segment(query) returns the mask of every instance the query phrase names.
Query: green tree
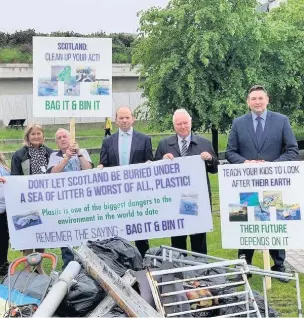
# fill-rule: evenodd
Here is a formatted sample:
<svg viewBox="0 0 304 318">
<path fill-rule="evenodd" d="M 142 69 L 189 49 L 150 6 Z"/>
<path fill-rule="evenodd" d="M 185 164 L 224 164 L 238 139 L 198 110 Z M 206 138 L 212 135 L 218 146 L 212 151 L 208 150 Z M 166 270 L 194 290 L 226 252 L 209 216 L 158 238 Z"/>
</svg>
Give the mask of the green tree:
<svg viewBox="0 0 304 318">
<path fill-rule="evenodd" d="M 153 8 L 140 14 L 140 33 L 133 50 L 133 64 L 139 64 L 144 94 L 147 98 L 147 107 L 150 116 L 160 129 L 164 129 L 171 125 L 171 117 L 174 110 L 181 107 L 186 108 L 192 114 L 194 130 L 211 127 L 222 132 L 226 132 L 232 121 L 237 115 L 243 114 L 247 107 L 244 101 L 249 86 L 255 84 L 259 76 L 257 72 L 261 53 L 264 45 L 262 30 L 264 26 L 265 15 L 256 11 L 257 2 L 253 0 L 171 0 L 165 9 Z"/>
<path fill-rule="evenodd" d="M 261 56 L 261 77 L 269 91 L 270 95 L 271 109 L 288 115 L 292 121 L 302 125 L 304 118 L 304 23 L 304 1 L 298 0 L 288 0 L 288 3 L 282 5 L 278 8 L 270 11 L 267 17 L 267 24 L 264 34 L 267 44 Z"/>
</svg>

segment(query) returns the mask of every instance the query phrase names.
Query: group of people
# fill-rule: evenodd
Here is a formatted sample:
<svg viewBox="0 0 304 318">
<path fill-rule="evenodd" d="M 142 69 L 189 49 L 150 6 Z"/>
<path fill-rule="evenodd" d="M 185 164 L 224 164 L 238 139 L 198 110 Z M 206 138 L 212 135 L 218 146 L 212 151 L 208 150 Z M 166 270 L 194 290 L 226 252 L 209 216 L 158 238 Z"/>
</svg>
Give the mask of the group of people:
<svg viewBox="0 0 304 318">
<path fill-rule="evenodd" d="M 79 149 L 78 143 L 71 143 L 69 130 L 59 128 L 55 135 L 55 141 L 60 151 L 56 152 L 45 145 L 44 140 L 44 132 L 42 126 L 36 123 L 27 126 L 24 133 L 23 147 L 16 151 L 13 156 L 11 162 L 11 168 L 8 167 L 2 154 L 0 157 L 0 182 L 5 182 L 5 176 L 12 175 L 29 175 L 77 171 L 93 168 L 93 164 L 88 153 L 85 149 Z M 3 187 L 0 187 L 0 214 L 2 231 L 1 230 L 2 242 L 0 246 L 0 275 L 7 273 L 8 264 L 7 257 L 9 237 L 8 233 L 6 212 Z M 65 267 L 72 258 L 73 260 L 73 255 L 67 247 L 62 247 L 62 256 Z M 38 273 L 43 274 L 43 270 L 40 264 L 36 269 Z M 23 250 L 24 255 L 29 255 L 34 250 Z M 36 249 L 37 252 L 43 252 L 43 249 Z M 31 270 L 29 266 L 26 270 Z"/>
<path fill-rule="evenodd" d="M 160 141 L 153 156 L 151 137 L 137 131 L 133 129 L 134 117 L 129 107 L 120 107 L 116 113 L 116 123 L 118 127 L 118 131 L 103 140 L 98 168 L 105 169 L 109 167 L 133 164 L 144 163 L 155 160 L 173 160 L 177 157 L 200 155 L 205 164 L 207 173 L 217 173 L 219 162 L 210 141 L 192 132 L 192 120 L 190 114 L 184 109 L 178 109 L 174 112 L 172 120 L 175 134 Z M 269 99 L 267 92 L 263 86 L 253 86 L 246 97 L 250 112 L 234 120 L 230 134 L 226 154 L 226 158 L 230 164 L 239 164 L 262 163 L 266 161 L 288 161 L 295 160 L 298 155 L 298 146 L 287 117 L 281 114 L 267 110 Z M 55 152 L 44 145 L 44 134 L 41 125 L 34 124 L 28 126 L 25 131 L 24 146 L 15 153 L 12 159 L 11 172 L 1 155 L 0 160 L 0 181 L 5 181 L 5 175 L 23 175 L 47 173 L 56 173 L 91 169 L 93 164 L 87 150 L 79 148 L 77 143 L 71 144 L 69 131 L 60 128 L 56 133 L 55 138 L 59 151 Z M 7 261 L 8 238 L 3 191 L 0 187 L 0 225 L 7 231 L 1 230 L 2 239 L 0 260 L 5 268 Z M 207 254 L 206 232 L 190 235 L 191 247 L 192 251 Z M 274 263 L 273 270 L 284 271 L 285 250 L 270 250 Z M 171 246 L 182 249 L 187 249 L 187 236 L 176 236 L 171 238 Z M 148 239 L 134 242 L 143 257 L 149 248 Z M 73 259 L 73 255 L 68 248 L 62 247 L 62 254 L 63 261 L 65 266 Z M 251 264 L 254 250 L 239 250 L 239 256 L 244 255 L 248 263 Z M 209 179 L 207 174 L 208 189 L 211 201 L 211 191 Z M 28 254 L 31 251 L 23 251 Z"/>
</svg>

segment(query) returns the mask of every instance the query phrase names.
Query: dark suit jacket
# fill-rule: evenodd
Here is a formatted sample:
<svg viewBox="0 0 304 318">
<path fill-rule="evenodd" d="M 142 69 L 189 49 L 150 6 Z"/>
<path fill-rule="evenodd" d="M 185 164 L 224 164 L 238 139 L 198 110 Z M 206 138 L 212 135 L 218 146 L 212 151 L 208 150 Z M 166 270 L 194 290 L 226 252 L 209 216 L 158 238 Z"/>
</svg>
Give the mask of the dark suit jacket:
<svg viewBox="0 0 304 318">
<path fill-rule="evenodd" d="M 198 155 L 205 151 L 211 154 L 213 158 L 211 162 L 205 161 L 207 172 L 212 173 L 218 173 L 218 165 L 219 163 L 214 151 L 213 147 L 210 141 L 203 137 L 192 134 L 191 137 L 191 141 L 187 151 L 187 156 Z M 158 147 L 155 154 L 155 160 L 161 160 L 165 154 L 170 153 L 175 157 L 181 157 L 177 134 L 163 139 L 159 142 Z M 210 181 L 207 173 L 207 179 L 210 198 L 211 198 Z"/>
<path fill-rule="evenodd" d="M 263 160 L 271 162 L 276 161 L 289 161 L 296 160 L 299 154 L 297 142 L 290 125 L 288 118 L 281 114 L 274 112 L 268 110 L 261 144 L 258 146 L 256 135 L 254 130 L 252 116 L 251 112 L 235 119 L 233 122 L 228 142 L 226 153 L 226 158 L 229 163 L 237 164 L 242 163 L 246 160 Z"/>
<path fill-rule="evenodd" d="M 148 136 L 133 130 L 129 164 L 143 163 L 149 160 L 153 161 L 153 156 L 151 138 Z M 100 163 L 105 167 L 111 167 L 120 165 L 119 158 L 118 140 L 119 136 L 118 132 L 106 138 L 103 141 L 100 154 Z"/>
</svg>

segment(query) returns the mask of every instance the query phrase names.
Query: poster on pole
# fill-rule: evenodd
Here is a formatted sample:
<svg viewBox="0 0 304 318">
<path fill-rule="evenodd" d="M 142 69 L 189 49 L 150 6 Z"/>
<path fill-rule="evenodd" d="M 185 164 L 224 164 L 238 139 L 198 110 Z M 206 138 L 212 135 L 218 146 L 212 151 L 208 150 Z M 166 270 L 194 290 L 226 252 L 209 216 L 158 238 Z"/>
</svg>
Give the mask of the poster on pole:
<svg viewBox="0 0 304 318">
<path fill-rule="evenodd" d="M 112 38 L 89 38 L 67 37 L 43 37 L 35 36 L 33 39 L 33 115 L 37 117 L 112 117 Z"/>
<path fill-rule="evenodd" d="M 162 160 L 157 162 L 75 172 L 59 173 L 44 175 L 22 176 L 8 176 L 4 187 L 11 245 L 14 249 L 47 248 L 66 246 L 77 246 L 88 240 L 102 240 L 117 236 L 122 237 L 130 241 L 137 240 L 168 237 L 213 231 L 213 226 L 206 175 L 205 164 L 198 155 L 170 160 Z"/>
<path fill-rule="evenodd" d="M 263 162 L 265 163 L 253 164 L 224 165 L 219 167 L 219 182 L 222 243 L 223 248 L 254 249 L 299 249 L 303 248 L 304 233 L 304 219 L 303 215 L 304 201 L 302 186 L 304 175 L 304 162 L 279 162 L 273 163 Z"/>
</svg>

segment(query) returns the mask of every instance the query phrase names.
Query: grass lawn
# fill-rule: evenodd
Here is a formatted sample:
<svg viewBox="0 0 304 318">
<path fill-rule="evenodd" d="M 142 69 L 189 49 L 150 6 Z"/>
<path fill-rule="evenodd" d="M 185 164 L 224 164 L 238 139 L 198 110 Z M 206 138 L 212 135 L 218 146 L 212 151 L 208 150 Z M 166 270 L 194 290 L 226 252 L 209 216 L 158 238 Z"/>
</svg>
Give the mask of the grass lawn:
<svg viewBox="0 0 304 318">
<path fill-rule="evenodd" d="M 101 145 L 104 136 L 103 123 L 101 123 L 99 128 L 89 128 L 85 125 L 76 126 L 76 141 L 78 137 L 90 137 L 85 140 L 79 140 L 80 147 L 85 148 L 99 148 Z M 7 129 L 0 129 L 0 139 L 23 139 L 23 130 Z M 45 128 L 45 138 L 53 138 L 54 141 L 47 141 L 46 144 L 49 148 L 55 149 L 57 148 L 54 137 L 56 132 L 57 128 Z M 144 122 L 135 122 L 134 128 L 141 132 L 149 134 L 155 134 L 155 130 L 146 123 Z M 22 146 L 20 141 L 16 142 L 2 144 L 0 143 L 0 151 L 5 152 L 10 152 L 14 151 Z M 228 135 L 222 134 L 219 139 L 219 151 L 225 151 L 227 142 Z M 163 135 L 159 136 L 155 135 L 157 136 L 152 136 L 152 143 L 153 149 L 156 149 L 159 141 L 165 136 Z M 212 137 L 210 133 L 201 134 L 210 140 Z M 114 123 L 112 133 L 116 132 L 117 128 Z M 173 131 L 166 131 L 162 134 L 171 134 Z M 69 129 L 68 125 L 62 125 L 64 128 Z"/>
<path fill-rule="evenodd" d="M 76 124 L 76 136 L 104 136 L 104 122 L 99 123 L 85 124 Z M 17 139 L 23 137 L 23 130 L 19 129 L 1 128 L 0 131 L 0 139 Z M 148 133 L 155 133 L 155 129 L 153 129 L 147 122 L 143 121 L 135 121 L 134 125 L 134 129 L 135 129 L 141 132 Z M 44 127 L 45 137 L 54 138 L 56 130 L 60 127 L 65 128 L 69 130 L 69 124 L 62 124 L 64 125 L 48 126 Z M 116 132 L 119 129 L 113 121 L 113 128 L 112 133 Z M 168 130 L 163 133 L 171 133 L 173 132 Z"/>
<path fill-rule="evenodd" d="M 295 283 L 293 282 L 286 284 L 273 279 L 272 282 L 272 290 L 268 291 L 270 305 L 280 313 L 284 317 L 297 317 L 296 298 L 296 292 Z M 235 259 L 237 256 L 237 250 L 223 250 L 221 247 L 221 238 L 220 217 L 218 212 L 213 213 L 214 231 L 208 234 L 208 251 L 210 255 L 212 255 L 229 259 Z M 85 148 L 94 147 L 91 145 L 96 145 L 96 147 L 100 147 L 101 141 L 101 137 L 103 133 L 103 129 L 88 129 L 80 128 L 77 132 L 77 136 L 98 136 L 89 141 L 80 142 L 80 146 Z M 216 175 L 210 175 L 212 194 L 213 211 L 219 211 L 218 180 Z M 22 131 L 14 131 L 0 130 L 0 138 L 22 138 Z M 262 291 L 262 279 L 258 276 L 254 276 L 250 281 L 253 290 Z M 168 238 L 151 240 L 150 241 L 150 246 L 158 246 L 162 244 L 170 245 L 170 242 Z M 261 267 L 263 266 L 262 252 L 256 251 L 254 258 L 254 265 Z M 227 135 L 221 135 L 219 144 L 221 150 L 225 150 L 227 139 Z M 304 275 L 300 275 L 301 295 L 302 303 L 304 298 Z M 17 251 L 10 251 L 9 256 L 9 261 L 11 261 L 22 254 Z M 138 123 L 139 127 L 137 127 L 138 130 L 148 132 L 153 132 L 142 123 Z M 53 137 L 56 129 L 50 129 L 46 131 L 46 137 Z M 162 137 L 156 136 L 158 137 L 152 137 L 153 143 L 153 148 L 155 148 L 158 142 Z M 94 163 L 98 164 L 99 155 L 95 154 L 91 156 Z M 11 145 L 11 151 L 15 150 L 21 146 L 19 145 Z M 51 251 L 59 255 L 60 255 L 60 249 L 52 249 Z M 59 260 L 58 269 L 60 269 L 62 265 L 60 257 Z M 8 146 L 0 143 L 1 151 L 3 151 L 3 146 Z M 211 136 L 207 134 L 206 135 L 209 139 Z M 54 146 L 50 142 L 49 146 Z"/>
<path fill-rule="evenodd" d="M 79 140 L 78 143 L 81 149 L 82 148 L 90 149 L 92 148 L 96 148 L 100 149 L 102 143 L 103 137 L 99 136 L 101 137 L 93 137 L 86 140 Z M 17 143 L 1 144 L 0 142 L 0 151 L 5 152 L 12 152 L 22 147 L 22 143 Z M 153 136 L 152 139 L 152 145 L 153 149 L 156 149 L 159 141 L 163 138 L 165 137 L 163 136 Z M 46 142 L 46 144 L 49 148 L 54 149 L 58 149 L 58 148 L 55 142 Z"/>
</svg>

